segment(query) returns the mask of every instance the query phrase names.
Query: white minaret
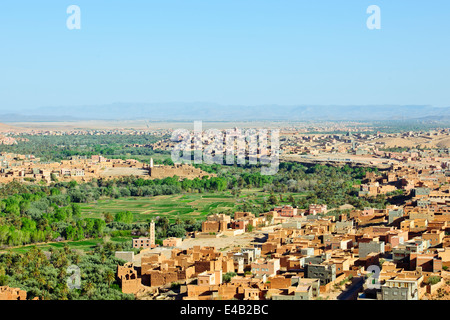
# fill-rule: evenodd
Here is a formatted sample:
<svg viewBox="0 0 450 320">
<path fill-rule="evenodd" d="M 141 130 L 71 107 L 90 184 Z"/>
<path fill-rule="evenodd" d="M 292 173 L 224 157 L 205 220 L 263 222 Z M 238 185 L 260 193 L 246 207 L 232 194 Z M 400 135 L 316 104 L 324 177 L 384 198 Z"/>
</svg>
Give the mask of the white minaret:
<svg viewBox="0 0 450 320">
<path fill-rule="evenodd" d="M 155 222 L 152 220 L 150 224 L 150 242 L 151 246 L 154 246 L 155 244 Z"/>
<path fill-rule="evenodd" d="M 153 168 L 153 158 L 151 158 L 150 161 L 150 168 Z"/>
</svg>

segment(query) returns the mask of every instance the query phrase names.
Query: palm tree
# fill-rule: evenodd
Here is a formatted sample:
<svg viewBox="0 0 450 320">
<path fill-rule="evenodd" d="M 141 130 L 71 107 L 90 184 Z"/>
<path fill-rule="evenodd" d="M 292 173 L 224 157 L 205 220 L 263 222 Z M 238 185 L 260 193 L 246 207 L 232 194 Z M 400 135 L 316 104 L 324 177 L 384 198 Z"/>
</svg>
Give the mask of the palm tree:
<svg viewBox="0 0 450 320">
<path fill-rule="evenodd" d="M 8 268 L 12 266 L 13 258 L 12 260 L 12 255 L 9 253 L 8 253 L 5 259 L 6 266 L 8 267 Z"/>
<path fill-rule="evenodd" d="M 67 255 L 71 253 L 71 251 L 70 247 L 66 244 L 65 243 L 63 249 L 65 254 Z"/>
<path fill-rule="evenodd" d="M 42 289 L 43 287 L 46 283 L 46 282 L 45 278 L 41 275 L 40 274 L 37 278 L 37 281 L 39 285 L 39 288 Z"/>
<path fill-rule="evenodd" d="M 75 253 L 72 258 L 73 262 L 78 265 L 81 261 L 81 256 L 79 254 Z"/>
<path fill-rule="evenodd" d="M 108 270 L 105 277 L 106 281 L 108 284 L 109 287 L 113 281 L 114 283 L 115 278 L 115 275 L 113 271 L 109 270 Z"/>
<path fill-rule="evenodd" d="M 66 270 L 64 268 L 60 268 L 62 269 L 59 269 L 58 278 L 62 280 L 66 278 L 67 274 Z"/>
<path fill-rule="evenodd" d="M 83 292 L 89 296 L 90 297 L 93 293 L 95 289 L 95 286 L 93 282 L 92 281 L 88 281 L 84 284 L 83 288 Z"/>
<path fill-rule="evenodd" d="M 68 292 L 66 291 L 61 291 L 59 294 L 59 295 L 58 299 L 61 300 L 68 300 Z"/>
<path fill-rule="evenodd" d="M 52 281 L 48 281 L 46 284 L 46 288 L 48 292 L 49 290 L 49 292 L 53 290 L 55 287 L 55 283 Z"/>
<path fill-rule="evenodd" d="M 35 279 L 36 278 L 40 276 L 40 270 L 36 268 L 32 271 L 32 275 Z"/>
<path fill-rule="evenodd" d="M 40 299 L 43 300 L 49 300 L 50 298 L 50 294 L 46 291 L 42 291 Z"/>
</svg>

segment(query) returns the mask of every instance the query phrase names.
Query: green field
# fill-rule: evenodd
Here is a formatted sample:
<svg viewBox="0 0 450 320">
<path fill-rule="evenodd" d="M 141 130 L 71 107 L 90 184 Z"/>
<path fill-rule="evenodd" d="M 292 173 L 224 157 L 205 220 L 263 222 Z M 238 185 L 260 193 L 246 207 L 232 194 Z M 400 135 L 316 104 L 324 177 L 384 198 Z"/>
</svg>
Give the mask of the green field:
<svg viewBox="0 0 450 320">
<path fill-rule="evenodd" d="M 151 197 L 130 197 L 115 199 L 101 199 L 94 203 L 88 204 L 81 207 L 83 217 L 90 217 L 99 218 L 103 217 L 103 213 L 108 212 L 113 214 L 123 211 L 129 211 L 133 213 L 135 218 L 135 222 L 145 221 L 149 218 L 166 216 L 169 220 L 173 220 L 177 217 L 188 218 L 198 218 L 207 215 L 215 210 L 230 209 L 235 208 L 235 198 L 229 193 L 223 193 L 219 194 L 203 194 L 168 195 Z"/>
<path fill-rule="evenodd" d="M 101 199 L 94 203 L 86 204 L 81 207 L 82 211 L 82 217 L 102 218 L 104 213 L 108 212 L 113 214 L 123 211 L 129 211 L 134 214 L 135 222 L 144 222 L 151 218 L 166 216 L 170 221 L 174 221 L 178 217 L 183 219 L 192 218 L 202 218 L 212 213 L 218 213 L 231 210 L 234 211 L 238 210 L 238 206 L 244 202 L 255 204 L 262 204 L 264 200 L 268 198 L 270 194 L 259 189 L 244 189 L 238 197 L 233 196 L 230 191 L 215 193 L 205 193 L 201 194 L 195 193 L 157 196 L 153 197 L 129 197 L 114 199 L 107 198 Z M 293 194 L 295 200 L 303 196 L 303 193 Z M 286 194 L 282 196 L 286 199 L 289 194 Z M 280 204 L 289 204 L 284 201 Z"/>
<path fill-rule="evenodd" d="M 229 191 L 214 193 L 202 193 L 204 194 L 193 193 L 147 197 L 128 197 L 116 199 L 105 198 L 101 199 L 94 203 L 86 204 L 81 207 L 82 211 L 82 217 L 103 218 L 103 213 L 109 212 L 115 214 L 121 211 L 129 211 L 133 213 L 134 217 L 134 222 L 146 222 L 148 218 L 162 217 L 165 216 L 172 222 L 178 217 L 183 219 L 192 218 L 196 219 L 201 218 L 205 218 L 206 215 L 228 211 L 236 212 L 244 202 L 251 204 L 260 205 L 269 198 L 270 194 L 259 189 L 243 189 L 238 197 L 234 196 Z M 62 248 L 66 244 L 72 249 L 78 249 L 84 251 L 91 251 L 100 243 L 105 239 L 87 239 L 87 240 L 59 242 L 41 244 L 35 245 L 46 251 L 52 248 Z M 132 236 L 121 236 L 119 237 L 111 237 L 109 240 L 116 243 L 131 242 Z M 286 193 L 279 205 L 288 204 L 287 198 L 291 194 L 296 200 L 305 195 L 301 193 Z M 18 253 L 24 253 L 34 246 L 32 245 L 9 249 Z"/>
<path fill-rule="evenodd" d="M 103 243 L 104 239 L 90 239 L 88 240 L 73 241 L 61 242 L 54 242 L 45 244 L 31 245 L 24 246 L 16 248 L 8 249 L 13 252 L 20 253 L 24 253 L 31 249 L 31 248 L 35 246 L 40 248 L 45 251 L 48 251 L 51 247 L 60 249 L 67 245 L 72 249 L 78 249 L 84 251 L 90 251 L 96 247 L 99 243 Z M 113 237 L 109 239 L 112 242 L 117 242 L 121 243 L 126 242 L 130 242 L 132 237 Z"/>
</svg>

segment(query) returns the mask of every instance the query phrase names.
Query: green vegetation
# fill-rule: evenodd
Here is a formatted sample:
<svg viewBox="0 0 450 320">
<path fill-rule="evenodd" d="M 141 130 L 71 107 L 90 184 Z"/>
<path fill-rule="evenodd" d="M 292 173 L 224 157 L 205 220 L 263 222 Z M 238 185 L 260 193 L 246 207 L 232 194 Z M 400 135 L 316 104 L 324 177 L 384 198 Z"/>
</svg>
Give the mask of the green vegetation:
<svg viewBox="0 0 450 320">
<path fill-rule="evenodd" d="M 224 213 L 232 216 L 235 211 L 248 211 L 258 215 L 271 210 L 274 206 L 288 204 L 305 209 L 312 203 L 327 204 L 330 209 L 345 204 L 350 204 L 357 208 L 371 207 L 384 208 L 387 202 L 386 197 L 382 196 L 365 199 L 357 197 L 353 184 L 364 176 L 367 169 L 345 167 L 339 168 L 315 165 L 309 168 L 296 163 L 281 163 L 279 172 L 273 176 L 264 176 L 260 174 L 258 166 L 241 167 L 210 165 L 201 166 L 218 176 L 180 180 L 176 177 L 153 180 L 131 177 L 108 180 L 101 179 L 79 184 L 74 181 L 68 182 L 53 182 L 51 186 L 28 184 L 10 183 L 0 188 L 0 237 L 0 245 L 15 246 L 59 240 L 67 240 L 100 239 L 106 235 L 117 236 L 136 236 L 145 235 L 148 230 L 148 222 L 154 219 L 168 222 L 156 231 L 158 240 L 168 235 L 184 236 L 186 232 L 199 230 L 199 225 L 206 215 L 214 213 Z"/>
<path fill-rule="evenodd" d="M 223 282 L 226 282 L 227 283 L 231 281 L 231 277 L 232 278 L 237 275 L 235 272 L 228 272 L 224 274 L 223 273 L 222 278 Z"/>
<path fill-rule="evenodd" d="M 36 244 L 16 247 L 8 248 L 8 252 L 21 253 L 25 253 L 32 249 L 36 247 L 44 251 L 48 251 L 52 249 L 59 249 L 63 248 L 67 245 L 70 249 L 74 249 L 85 252 L 89 252 L 93 251 L 97 247 L 106 241 L 102 238 L 92 239 L 76 241 L 52 242 L 41 244 Z M 137 251 L 139 250 L 131 248 L 130 241 L 130 237 L 112 237 L 110 239 L 112 244 L 119 244 L 129 251 Z"/>
<path fill-rule="evenodd" d="M 137 147 L 127 146 L 135 144 L 145 145 L 154 143 L 168 137 L 167 136 L 161 137 L 149 134 L 145 135 L 122 135 L 118 134 L 104 135 L 81 135 L 41 136 L 24 134 L 22 137 L 30 141 L 20 141 L 15 145 L 2 145 L 1 151 L 22 154 L 32 154 L 44 161 L 59 161 L 64 159 L 68 159 L 73 156 L 83 156 L 102 155 L 111 158 L 125 158 L 129 159 L 135 157 L 144 156 L 148 158 L 154 155 L 165 154 L 168 158 L 171 153 L 162 151 L 156 151 L 148 147 Z"/>
<path fill-rule="evenodd" d="M 426 284 L 431 285 L 433 285 L 439 283 L 441 281 L 441 277 L 439 276 L 431 276 L 426 280 Z"/>
<path fill-rule="evenodd" d="M 124 261 L 114 258 L 113 253 L 122 247 L 109 243 L 100 244 L 91 254 L 81 254 L 65 246 L 60 249 L 50 248 L 47 255 L 42 249 L 35 247 L 22 254 L 16 253 L 7 253 L 0 256 L 0 285 L 6 285 L 19 288 L 27 291 L 27 299 L 36 298 L 46 300 L 84 300 L 88 299 L 101 300 L 115 300 L 134 299 L 134 295 L 122 294 L 114 275 L 118 264 L 123 264 Z M 70 275 L 68 267 L 72 265 L 78 266 L 81 278 L 80 288 L 70 289 L 67 285 L 67 280 Z"/>
<path fill-rule="evenodd" d="M 345 278 L 341 281 L 339 283 L 340 287 L 341 286 L 347 283 L 352 281 L 353 277 L 354 276 L 350 275 L 349 276 Z"/>
<path fill-rule="evenodd" d="M 163 195 L 151 197 L 125 197 L 116 199 L 104 198 L 92 203 L 81 206 L 82 217 L 101 217 L 104 212 L 115 214 L 117 219 L 117 214 L 125 208 L 134 216 L 134 221 L 141 222 L 147 221 L 150 218 L 155 218 L 165 216 L 173 223 L 177 217 L 185 219 L 192 218 L 203 218 L 208 214 L 216 212 L 227 212 L 237 208 L 234 202 L 234 198 L 229 191 L 211 195 L 198 193 L 192 194 Z"/>
<path fill-rule="evenodd" d="M 400 153 L 405 152 L 410 150 L 410 148 L 406 147 L 393 147 L 389 148 L 381 148 L 378 150 L 387 152 Z"/>
</svg>

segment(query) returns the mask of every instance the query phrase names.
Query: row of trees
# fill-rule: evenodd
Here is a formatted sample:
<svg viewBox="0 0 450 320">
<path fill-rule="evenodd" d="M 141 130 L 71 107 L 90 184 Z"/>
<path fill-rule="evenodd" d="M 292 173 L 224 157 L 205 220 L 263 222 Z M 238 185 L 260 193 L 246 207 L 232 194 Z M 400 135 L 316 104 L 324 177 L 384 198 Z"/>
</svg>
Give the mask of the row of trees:
<svg viewBox="0 0 450 320">
<path fill-rule="evenodd" d="M 78 240 L 86 238 L 102 236 L 106 225 L 105 220 L 93 218 L 81 218 L 81 210 L 79 205 L 70 201 L 70 196 L 60 194 L 52 188 L 48 194 L 42 191 L 34 193 L 27 193 L 12 195 L 0 201 L 0 245 L 16 246 L 20 245 L 53 240 L 59 238 Z"/>
</svg>

